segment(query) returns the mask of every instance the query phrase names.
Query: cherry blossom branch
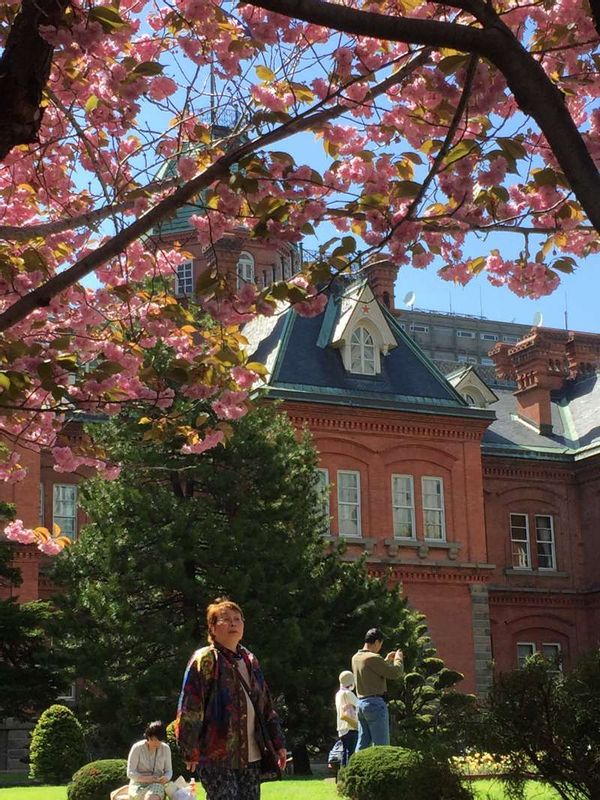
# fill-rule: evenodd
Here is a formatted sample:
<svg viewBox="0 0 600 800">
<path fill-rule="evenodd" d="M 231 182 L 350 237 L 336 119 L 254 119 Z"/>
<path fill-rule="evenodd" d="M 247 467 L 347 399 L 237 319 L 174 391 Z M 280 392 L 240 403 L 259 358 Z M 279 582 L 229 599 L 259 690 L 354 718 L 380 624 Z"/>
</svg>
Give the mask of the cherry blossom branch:
<svg viewBox="0 0 600 800">
<path fill-rule="evenodd" d="M 248 0 L 249 4 L 293 18 L 320 25 L 342 32 L 390 41 L 451 48 L 485 57 L 496 66 L 503 75 L 521 110 L 535 119 L 576 196 L 595 229 L 600 233 L 600 174 L 565 103 L 563 94 L 546 74 L 542 66 L 522 45 L 489 4 L 472 0 L 457 4 L 475 14 L 482 25 L 481 29 L 453 23 L 408 18 L 363 11 L 322 0 Z"/>
<path fill-rule="evenodd" d="M 347 103 L 339 103 L 331 108 L 321 108 L 318 112 L 313 108 L 284 123 L 276 129 L 242 145 L 236 150 L 222 156 L 202 173 L 179 187 L 170 195 L 162 200 L 158 204 L 95 250 L 22 297 L 0 314 L 0 331 L 5 331 L 28 316 L 35 309 L 48 306 L 53 298 L 122 252 L 130 245 L 215 182 L 227 176 L 231 167 L 245 157 L 269 145 L 287 138 L 293 134 L 318 127 L 326 122 L 348 112 Z M 412 59 L 409 64 L 386 78 L 369 91 L 362 102 L 366 103 L 403 80 L 429 59 L 429 51 L 425 50 Z"/>
</svg>

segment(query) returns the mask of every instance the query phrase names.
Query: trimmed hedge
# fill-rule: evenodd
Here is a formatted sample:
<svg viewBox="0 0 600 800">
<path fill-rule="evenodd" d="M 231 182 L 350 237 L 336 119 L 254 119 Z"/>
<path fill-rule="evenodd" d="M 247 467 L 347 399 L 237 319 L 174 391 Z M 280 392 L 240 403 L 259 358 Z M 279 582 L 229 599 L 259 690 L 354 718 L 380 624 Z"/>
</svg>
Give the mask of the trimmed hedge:
<svg viewBox="0 0 600 800">
<path fill-rule="evenodd" d="M 30 776 L 44 783 L 55 784 L 66 783 L 77 769 L 85 763 L 88 757 L 81 725 L 71 710 L 63 705 L 56 704 L 51 706 L 42 713 L 33 731 L 30 748 Z"/>
<path fill-rule="evenodd" d="M 472 800 L 472 793 L 462 785 L 460 776 L 447 761 L 437 760 L 428 755 L 398 747 L 378 746 L 356 752 L 351 758 L 347 766 L 340 771 L 338 778 L 338 792 L 351 800 L 396 800 L 400 798 L 410 798 L 410 800 Z"/>
<path fill-rule="evenodd" d="M 108 800 L 112 791 L 127 783 L 127 761 L 123 759 L 106 759 L 92 762 L 85 765 L 74 774 L 72 780 L 67 789 L 68 800 Z"/>
</svg>

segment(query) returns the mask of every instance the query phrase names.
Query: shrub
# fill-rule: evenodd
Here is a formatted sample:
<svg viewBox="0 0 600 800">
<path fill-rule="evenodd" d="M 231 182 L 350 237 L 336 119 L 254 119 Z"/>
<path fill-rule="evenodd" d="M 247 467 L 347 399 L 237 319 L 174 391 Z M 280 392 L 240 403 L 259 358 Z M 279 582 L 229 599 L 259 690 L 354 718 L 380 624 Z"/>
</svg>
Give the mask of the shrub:
<svg viewBox="0 0 600 800">
<path fill-rule="evenodd" d="M 108 759 L 91 762 L 85 765 L 73 775 L 72 783 L 69 784 L 67 794 L 68 800 L 108 800 L 112 791 L 127 783 L 127 761 L 123 759 Z"/>
<path fill-rule="evenodd" d="M 43 782 L 55 784 L 66 783 L 77 769 L 88 760 L 82 727 L 72 711 L 66 706 L 56 704 L 51 706 L 42 713 L 33 731 L 30 748 L 30 776 Z"/>
<path fill-rule="evenodd" d="M 352 800 L 395 800 L 404 797 L 414 800 L 471 800 L 472 796 L 469 790 L 463 787 L 459 776 L 446 760 L 436 760 L 432 756 L 397 747 L 385 746 L 378 746 L 359 751 L 352 756 L 347 766 L 340 771 L 338 782 L 338 792 Z"/>
<path fill-rule="evenodd" d="M 191 775 L 187 770 L 180 751 L 175 734 L 175 723 L 173 720 L 167 727 L 167 742 L 170 746 L 172 761 L 173 777 L 174 781 L 180 775 L 187 779 L 188 781 Z"/>
</svg>

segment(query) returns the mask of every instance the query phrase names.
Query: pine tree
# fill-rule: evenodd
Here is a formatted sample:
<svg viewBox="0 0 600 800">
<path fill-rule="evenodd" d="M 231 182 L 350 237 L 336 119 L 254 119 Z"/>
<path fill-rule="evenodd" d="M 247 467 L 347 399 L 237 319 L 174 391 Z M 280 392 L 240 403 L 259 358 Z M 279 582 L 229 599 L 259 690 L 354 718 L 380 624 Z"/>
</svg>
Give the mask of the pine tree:
<svg viewBox="0 0 600 800">
<path fill-rule="evenodd" d="M 182 456 L 179 442 L 143 440 L 143 427 L 135 417 L 107 424 L 95 436 L 125 466 L 118 481 L 91 480 L 83 489 L 83 504 L 91 521 L 74 546 L 57 560 L 56 578 L 64 585 L 62 644 L 70 652 L 78 676 L 86 681 L 90 691 L 83 692 L 82 707 L 89 725 L 102 727 L 104 739 L 124 748 L 150 718 L 172 719 L 183 670 L 192 649 L 205 641 L 204 610 L 210 600 L 225 593 L 241 604 L 247 618 L 245 644 L 257 654 L 286 722 L 288 738 L 300 765 L 305 742 L 319 743 L 334 734 L 333 700 L 339 672 L 347 668 L 367 629 L 375 624 L 392 629 L 411 616 L 398 590 L 389 588 L 386 581 L 369 576 L 363 561 L 345 563 L 341 549 L 326 550 L 323 535 L 326 526 L 317 476 L 317 455 L 308 436 L 298 436 L 285 416 L 271 406 L 257 409 L 235 424 L 228 446 L 197 456 Z"/>
<path fill-rule="evenodd" d="M 54 614 L 50 603 L 39 601 L 20 604 L 16 596 L 0 600 L 0 710 L 0 718 L 9 717 L 27 719 L 37 715 L 56 698 L 61 689 L 66 688 L 66 682 L 61 673 L 61 663 L 59 655 L 50 647 L 46 630 Z M 18 588 L 22 581 L 20 571 L 12 565 L 13 546 L 6 542 L 0 542 L 0 587 L 11 592 Z M 8 503 L 0 503 L 0 519 L 7 521 L 14 517 L 14 509 Z"/>
</svg>

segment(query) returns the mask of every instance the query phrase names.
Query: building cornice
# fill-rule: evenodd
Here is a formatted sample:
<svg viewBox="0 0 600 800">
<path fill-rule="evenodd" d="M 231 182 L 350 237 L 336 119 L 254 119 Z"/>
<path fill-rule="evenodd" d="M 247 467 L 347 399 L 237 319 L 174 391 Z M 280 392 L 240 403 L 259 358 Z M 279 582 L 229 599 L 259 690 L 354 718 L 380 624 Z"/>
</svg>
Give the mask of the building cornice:
<svg viewBox="0 0 600 800">
<path fill-rule="evenodd" d="M 330 408 L 322 410 L 311 405 L 309 413 L 297 404 L 286 403 L 284 407 L 291 422 L 298 427 L 306 424 L 313 433 L 344 432 L 365 433 L 428 439 L 432 438 L 463 442 L 479 442 L 488 424 L 477 420 L 470 420 L 468 424 L 461 425 L 439 416 L 430 421 L 422 418 L 411 419 L 399 420 L 390 420 L 390 414 L 383 412 L 379 414 L 373 410 L 370 414 L 356 408 L 351 416 L 331 416 Z"/>
</svg>

